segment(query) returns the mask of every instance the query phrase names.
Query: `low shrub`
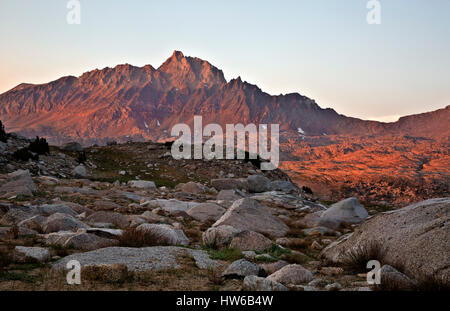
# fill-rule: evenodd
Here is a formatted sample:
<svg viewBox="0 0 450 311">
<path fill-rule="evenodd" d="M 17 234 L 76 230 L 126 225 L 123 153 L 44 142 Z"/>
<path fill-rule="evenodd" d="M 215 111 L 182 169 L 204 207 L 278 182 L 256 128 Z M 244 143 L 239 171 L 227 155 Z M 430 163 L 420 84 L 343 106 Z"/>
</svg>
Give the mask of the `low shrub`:
<svg viewBox="0 0 450 311">
<path fill-rule="evenodd" d="M 83 150 L 83 152 L 78 152 L 77 155 L 77 162 L 80 164 L 84 164 L 87 160 L 86 154 Z"/>
<path fill-rule="evenodd" d="M 164 146 L 169 148 L 169 150 L 172 146 L 174 142 L 175 141 L 166 141 L 165 143 L 164 141 Z"/>
<path fill-rule="evenodd" d="M 306 186 L 303 186 L 302 189 L 304 193 L 312 195 L 313 193 L 313 191 L 311 190 L 312 189 Z"/>
<path fill-rule="evenodd" d="M 13 263 L 13 259 L 11 255 L 11 253 L 12 251 L 5 246 L 1 246 L 3 247 L 0 247 L 0 271 L 2 270 L 12 263 Z"/>
<path fill-rule="evenodd" d="M 31 159 L 36 161 L 39 160 L 39 156 L 35 154 L 33 154 L 27 149 L 29 148 L 23 148 L 16 150 L 13 154 L 13 158 L 15 158 L 17 160 L 23 161 L 27 161 Z"/>
</svg>

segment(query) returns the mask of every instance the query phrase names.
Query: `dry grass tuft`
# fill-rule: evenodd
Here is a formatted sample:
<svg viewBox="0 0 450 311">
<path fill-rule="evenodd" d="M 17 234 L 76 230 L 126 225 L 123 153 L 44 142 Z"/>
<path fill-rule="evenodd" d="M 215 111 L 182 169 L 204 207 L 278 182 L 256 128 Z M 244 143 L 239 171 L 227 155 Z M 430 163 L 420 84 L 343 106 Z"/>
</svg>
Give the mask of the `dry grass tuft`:
<svg viewBox="0 0 450 311">
<path fill-rule="evenodd" d="M 83 280 L 98 281 L 109 283 L 121 283 L 125 282 L 128 276 L 128 270 L 126 266 L 122 264 L 112 264 L 110 265 L 98 265 L 83 267 L 81 274 Z"/>
<path fill-rule="evenodd" d="M 385 251 L 381 245 L 375 242 L 373 242 L 363 246 L 359 246 L 358 248 L 352 250 L 347 253 L 347 257 L 342 266 L 347 270 L 358 273 L 367 272 L 367 263 L 372 260 L 378 260 L 382 265 L 384 260 Z"/>
<path fill-rule="evenodd" d="M 302 230 L 305 229 L 304 226 L 296 225 L 291 224 L 290 227 L 289 231 L 287 232 L 286 237 L 297 238 L 301 237 L 305 237 L 305 235 Z"/>
<path fill-rule="evenodd" d="M 296 238 L 294 238 L 289 241 L 286 246 L 289 248 L 298 250 L 305 249 L 309 247 L 311 243 L 308 239 Z"/>
<path fill-rule="evenodd" d="M 436 276 L 420 276 L 416 281 L 413 290 L 418 291 L 446 291 L 446 292 L 450 291 L 450 284 L 449 280 L 445 280 Z"/>
<path fill-rule="evenodd" d="M 218 270 L 214 269 L 208 269 L 207 274 L 208 279 L 210 284 L 214 286 L 219 286 L 223 285 L 225 281 L 221 274 Z"/>
<path fill-rule="evenodd" d="M 13 263 L 13 259 L 11 255 L 12 251 L 6 246 L 0 246 L 0 271 L 4 269 L 12 263 Z"/>
<path fill-rule="evenodd" d="M 290 254 L 286 254 L 281 257 L 282 260 L 286 261 L 291 264 L 299 264 L 301 265 L 306 263 L 312 259 L 307 256 L 303 254 L 295 253 L 288 253 Z"/>
<path fill-rule="evenodd" d="M 373 289 L 377 291 L 408 291 L 431 292 L 446 292 L 450 291 L 450 283 L 440 278 L 433 276 L 421 276 L 410 284 L 406 284 L 399 282 L 395 280 L 389 279 L 382 280 L 381 284 L 373 286 Z"/>
<path fill-rule="evenodd" d="M 124 231 L 121 237 L 119 238 L 120 246 L 127 247 L 135 247 L 158 246 L 163 246 L 168 244 L 163 242 L 161 235 L 154 232 L 148 231 L 138 230 L 135 228 L 128 228 L 124 230 Z"/>
<path fill-rule="evenodd" d="M 202 232 L 199 230 L 195 228 L 188 228 L 183 231 L 192 243 L 200 243 L 202 240 Z"/>
</svg>

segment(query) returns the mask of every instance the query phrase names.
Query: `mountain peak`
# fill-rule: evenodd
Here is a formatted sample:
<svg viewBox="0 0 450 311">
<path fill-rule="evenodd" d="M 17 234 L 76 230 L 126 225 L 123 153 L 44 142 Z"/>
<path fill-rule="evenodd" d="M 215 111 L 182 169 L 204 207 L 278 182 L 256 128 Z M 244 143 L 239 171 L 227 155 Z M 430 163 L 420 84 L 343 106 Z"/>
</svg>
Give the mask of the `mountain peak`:
<svg viewBox="0 0 450 311">
<path fill-rule="evenodd" d="M 159 68 L 160 70 L 164 71 L 171 67 L 172 66 L 178 66 L 182 63 L 187 63 L 187 59 L 181 51 L 175 50 L 174 50 L 172 54 Z"/>
<path fill-rule="evenodd" d="M 189 66 L 189 63 L 183 53 L 180 51 L 175 50 L 172 54 L 158 69 L 160 71 L 165 71 L 163 72 L 171 71 L 175 71 L 180 69 L 180 67 L 184 67 Z"/>
<path fill-rule="evenodd" d="M 180 60 L 183 58 L 184 58 L 184 54 L 180 51 L 176 50 L 173 51 L 175 52 L 173 52 L 171 57 L 169 58 L 174 59 L 175 59 L 179 61 Z"/>
<path fill-rule="evenodd" d="M 226 83 L 224 76 L 221 70 L 218 69 L 205 60 L 195 57 L 184 56 L 184 54 L 180 51 L 175 50 L 172 54 L 157 70 L 164 73 L 170 82 L 171 87 L 182 88 L 187 87 L 190 89 L 194 89 L 200 87 L 209 86 Z"/>
</svg>

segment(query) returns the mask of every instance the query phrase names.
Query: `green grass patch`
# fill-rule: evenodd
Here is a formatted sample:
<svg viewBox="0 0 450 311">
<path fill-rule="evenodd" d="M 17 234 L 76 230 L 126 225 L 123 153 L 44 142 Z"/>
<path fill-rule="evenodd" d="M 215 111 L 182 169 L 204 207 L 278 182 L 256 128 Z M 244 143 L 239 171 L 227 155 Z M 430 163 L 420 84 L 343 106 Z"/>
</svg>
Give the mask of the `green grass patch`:
<svg viewBox="0 0 450 311">
<path fill-rule="evenodd" d="M 15 264 L 9 267 L 10 270 L 14 270 L 29 271 L 42 267 L 43 266 L 39 263 L 25 263 L 23 264 Z"/>
<path fill-rule="evenodd" d="M 267 256 L 265 255 L 259 255 L 255 257 L 254 261 L 257 262 L 275 262 L 279 260 L 279 258 Z"/>
<path fill-rule="evenodd" d="M 286 261 L 292 264 L 304 264 L 310 261 L 314 260 L 314 259 L 306 255 L 300 254 L 293 252 L 288 254 L 283 255 L 281 259 Z"/>
<path fill-rule="evenodd" d="M 278 258 L 285 254 L 289 254 L 292 251 L 286 248 L 283 248 L 278 245 L 274 243 L 273 242 L 272 246 L 263 252 L 262 253 L 270 254 L 272 256 L 276 258 Z"/>
<path fill-rule="evenodd" d="M 34 283 L 38 281 L 38 277 L 36 276 L 29 275 L 25 272 L 22 271 L 18 272 L 0 271 L 0 280 L 3 281 L 19 281 L 27 283 Z"/>
<path fill-rule="evenodd" d="M 219 260 L 230 261 L 228 260 L 234 261 L 240 259 L 244 257 L 241 250 L 237 249 L 229 248 L 224 248 L 216 250 L 217 249 L 208 248 L 206 249 L 205 249 L 209 255 L 211 259 L 215 260 Z"/>
</svg>

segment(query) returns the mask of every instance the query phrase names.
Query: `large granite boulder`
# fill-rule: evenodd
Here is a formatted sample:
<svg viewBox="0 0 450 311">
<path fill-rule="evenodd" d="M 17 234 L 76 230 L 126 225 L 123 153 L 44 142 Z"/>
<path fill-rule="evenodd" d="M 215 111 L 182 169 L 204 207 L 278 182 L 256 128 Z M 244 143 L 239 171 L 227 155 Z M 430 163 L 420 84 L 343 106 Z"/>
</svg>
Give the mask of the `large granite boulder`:
<svg viewBox="0 0 450 311">
<path fill-rule="evenodd" d="M 204 193 L 208 191 L 208 188 L 202 184 L 190 181 L 190 182 L 178 184 L 175 190 L 178 190 L 182 192 L 196 194 L 200 194 Z"/>
<path fill-rule="evenodd" d="M 37 232 L 42 232 L 43 229 L 42 229 L 45 222 L 47 218 L 43 216 L 39 215 L 35 215 L 20 222 L 18 224 L 19 227 L 25 228 L 36 231 Z"/>
<path fill-rule="evenodd" d="M 20 262 L 27 262 L 31 261 L 44 262 L 50 260 L 50 253 L 48 249 L 40 247 L 34 247 L 16 246 L 15 249 L 15 261 Z"/>
<path fill-rule="evenodd" d="M 220 191 L 217 196 L 217 200 L 224 201 L 228 201 L 232 202 L 242 198 L 246 195 L 242 192 L 238 190 L 234 189 L 230 189 L 228 190 L 220 190 Z"/>
<path fill-rule="evenodd" d="M 67 214 L 73 216 L 77 216 L 78 214 L 70 207 L 65 204 L 60 204 L 56 203 L 58 204 L 44 204 L 38 207 L 39 210 L 41 215 L 48 216 L 57 213 Z"/>
<path fill-rule="evenodd" d="M 126 266 L 129 271 L 140 271 L 159 270 L 178 269 L 182 268 L 182 258 L 189 257 L 195 261 L 195 265 L 200 269 L 215 269 L 221 266 L 219 262 L 212 260 L 206 252 L 201 250 L 196 250 L 173 246 L 157 246 L 153 247 L 134 248 L 122 247 L 109 247 L 82 253 L 78 253 L 65 257 L 54 264 L 52 268 L 58 270 L 65 269 L 67 263 L 72 260 L 78 260 L 82 267 L 108 264 L 122 264 Z"/>
<path fill-rule="evenodd" d="M 135 188 L 145 189 L 149 189 L 156 190 L 156 185 L 153 181 L 139 180 L 132 180 L 128 182 L 128 185 Z"/>
<path fill-rule="evenodd" d="M 204 245 L 207 246 L 217 248 L 223 247 L 227 247 L 235 236 L 242 231 L 228 225 L 222 225 L 220 226 L 210 228 L 202 234 L 202 240 Z"/>
<path fill-rule="evenodd" d="M 141 231 L 152 236 L 157 237 L 159 242 L 164 245 L 189 245 L 189 240 L 181 229 L 178 229 L 170 225 L 166 224 L 140 224 L 136 229 L 137 231 Z"/>
<path fill-rule="evenodd" d="M 247 179 L 249 192 L 257 193 L 269 191 L 271 190 L 271 184 L 270 180 L 266 177 L 261 175 L 249 175 Z"/>
<path fill-rule="evenodd" d="M 237 234 L 231 241 L 230 246 L 232 248 L 243 250 L 252 250 L 261 252 L 264 251 L 272 246 L 273 242 L 262 234 L 252 231 L 244 231 Z"/>
<path fill-rule="evenodd" d="M 77 166 L 72 170 L 72 175 L 77 178 L 84 178 L 88 176 L 87 171 L 84 165 L 81 164 Z"/>
<path fill-rule="evenodd" d="M 310 282 L 313 278 L 312 273 L 308 270 L 297 264 L 290 264 L 292 265 L 287 265 L 283 267 L 277 271 L 267 277 L 269 280 L 280 283 L 284 285 L 298 285 Z"/>
<path fill-rule="evenodd" d="M 357 198 L 351 197 L 338 202 L 332 205 L 325 211 L 320 215 L 320 223 L 326 226 L 327 223 L 336 228 L 343 224 L 350 224 L 359 223 L 368 217 L 368 213 L 364 207 L 359 202 Z"/>
<path fill-rule="evenodd" d="M 212 221 L 216 221 L 225 213 L 226 209 L 217 204 L 213 203 L 202 203 L 197 205 L 190 208 L 187 212 L 188 215 L 197 220 L 201 222 Z"/>
<path fill-rule="evenodd" d="M 76 232 L 80 229 L 86 229 L 90 227 L 79 220 L 67 214 L 55 213 L 48 217 L 43 224 L 42 228 L 44 233 L 48 233 L 62 231 L 72 231 Z"/>
<path fill-rule="evenodd" d="M 111 211 L 116 209 L 120 209 L 121 207 L 120 205 L 112 201 L 108 200 L 98 200 L 94 202 L 94 204 L 95 210 L 100 211 L 100 210 L 105 211 Z"/>
<path fill-rule="evenodd" d="M 379 252 L 383 258 L 379 258 L 383 264 L 394 266 L 402 265 L 404 273 L 412 278 L 435 277 L 450 283 L 450 198 L 439 198 L 424 201 L 399 209 L 379 214 L 367 220 L 353 233 L 342 237 L 335 242 L 327 246 L 321 253 L 322 258 L 335 263 L 342 263 L 347 260 L 350 254 L 376 246 L 383 249 Z"/>
<path fill-rule="evenodd" d="M 234 202 L 232 206 L 227 211 L 212 227 L 217 227 L 223 225 L 229 225 L 242 231 L 246 230 L 258 232 L 274 238 L 283 236 L 288 232 L 289 228 L 279 219 L 271 214 L 267 207 L 265 207 L 257 201 L 250 198 L 244 198 Z"/>
<path fill-rule="evenodd" d="M 110 223 L 120 228 L 125 228 L 128 226 L 128 222 L 125 216 L 119 213 L 115 212 L 102 211 L 98 211 L 86 218 L 86 221 L 93 223 Z"/>
<path fill-rule="evenodd" d="M 39 214 L 39 210 L 34 206 L 13 206 L 9 208 L 8 208 L 5 214 L 3 215 L 1 219 L 1 223 L 4 225 L 12 225 L 20 223 L 20 222 L 37 215 Z"/>
<path fill-rule="evenodd" d="M 68 237 L 65 241 L 61 246 L 66 247 L 82 250 L 94 250 L 96 249 L 119 245 L 119 241 L 116 239 L 103 238 L 94 234 L 87 233 L 81 232 L 83 233 L 78 233 L 72 236 Z"/>
<path fill-rule="evenodd" d="M 294 192 L 297 188 L 296 187 L 293 183 L 289 181 L 278 180 L 276 181 L 271 182 L 271 190 L 274 191 L 282 191 L 280 192 L 290 193 Z"/>
<path fill-rule="evenodd" d="M 217 190 L 230 190 L 235 189 L 244 190 L 248 190 L 248 184 L 247 179 L 243 178 L 222 178 L 218 179 L 215 179 L 211 180 L 211 185 Z"/>
<path fill-rule="evenodd" d="M 259 277 L 254 275 L 249 275 L 244 278 L 243 286 L 243 290 L 248 291 L 288 291 L 288 288 L 281 284 L 277 282 L 275 282 L 263 277 Z"/>
<path fill-rule="evenodd" d="M 152 209 L 156 208 L 160 208 L 164 211 L 171 214 L 179 212 L 186 212 L 191 208 L 199 204 L 200 203 L 194 202 L 187 202 L 181 201 L 174 199 L 154 199 L 156 200 L 151 200 L 141 203 L 141 205 Z"/>
<path fill-rule="evenodd" d="M 9 174 L 8 173 L 8 177 L 4 183 L 0 185 L 0 195 L 5 196 L 23 195 L 24 196 L 33 196 L 33 191 L 36 191 L 37 189 L 34 183 L 28 170 L 18 170 L 14 172 Z"/>
<path fill-rule="evenodd" d="M 384 265 L 380 270 L 380 284 L 383 289 L 390 290 L 401 290 L 405 291 L 414 289 L 416 285 L 414 281 L 404 274 L 400 272 L 391 266 L 389 265 Z"/>
<path fill-rule="evenodd" d="M 231 263 L 222 274 L 223 277 L 228 278 L 243 278 L 250 275 L 261 276 L 265 276 L 265 271 L 259 266 L 255 264 L 244 259 L 240 259 Z"/>
</svg>

